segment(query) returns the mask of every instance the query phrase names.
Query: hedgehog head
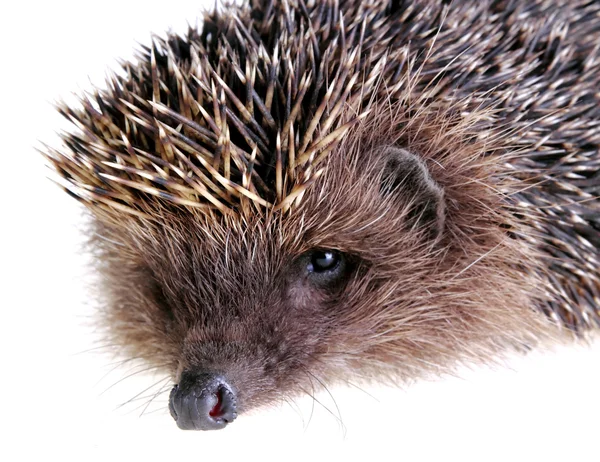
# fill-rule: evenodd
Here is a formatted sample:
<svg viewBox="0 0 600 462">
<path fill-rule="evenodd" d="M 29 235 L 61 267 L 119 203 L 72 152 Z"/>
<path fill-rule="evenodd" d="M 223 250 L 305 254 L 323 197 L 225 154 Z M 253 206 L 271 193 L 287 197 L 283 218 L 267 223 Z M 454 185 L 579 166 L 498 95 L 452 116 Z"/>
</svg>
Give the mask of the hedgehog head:
<svg viewBox="0 0 600 462">
<path fill-rule="evenodd" d="M 200 31 L 191 30 L 186 38 L 157 39 L 103 89 L 83 99 L 81 109 L 61 108 L 77 128 L 64 136 L 65 150 L 48 154 L 66 189 L 93 212 L 92 237 L 106 310 L 102 313 L 110 335 L 132 357 L 139 357 L 169 372 L 175 382 L 170 401 L 171 412 L 182 429 L 221 429 L 239 413 L 349 377 L 403 379 L 449 371 L 463 360 L 488 360 L 505 346 L 531 342 L 539 328 L 539 317 L 530 308 L 536 280 L 520 269 L 519 263 L 531 257 L 528 249 L 508 234 L 519 230 L 506 208 L 501 184 L 493 184 L 492 178 L 500 178 L 501 162 L 485 153 L 499 149 L 484 128 L 494 112 L 481 107 L 466 118 L 458 105 L 435 106 L 423 91 L 415 98 L 419 72 L 408 45 L 387 47 L 393 23 L 381 21 L 389 11 L 349 2 L 342 13 L 336 2 L 308 6 L 281 2 L 268 8 L 245 7 L 207 16 Z"/>
</svg>

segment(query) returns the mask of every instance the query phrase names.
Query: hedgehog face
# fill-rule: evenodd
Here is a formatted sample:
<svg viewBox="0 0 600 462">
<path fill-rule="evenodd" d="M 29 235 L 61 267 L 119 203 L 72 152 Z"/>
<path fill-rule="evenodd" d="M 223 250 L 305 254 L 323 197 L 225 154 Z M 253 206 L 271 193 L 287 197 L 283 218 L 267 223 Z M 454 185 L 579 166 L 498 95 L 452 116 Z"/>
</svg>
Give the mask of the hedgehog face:
<svg viewBox="0 0 600 462">
<path fill-rule="evenodd" d="M 170 412 L 182 429 L 219 429 L 231 422 L 239 413 L 351 377 L 368 378 L 387 370 L 393 378 L 412 379 L 427 372 L 444 370 L 478 344 L 480 356 L 493 351 L 496 344 L 516 339 L 521 331 L 513 325 L 529 319 L 527 308 L 520 307 L 521 294 L 504 292 L 519 281 L 493 266 L 474 266 L 464 257 L 464 242 L 453 242 L 456 233 L 474 230 L 471 247 L 476 255 L 507 244 L 498 227 L 480 217 L 488 207 L 482 194 L 474 200 L 468 186 L 445 191 L 423 158 L 399 147 L 386 145 L 331 157 L 336 167 L 329 167 L 308 192 L 299 207 L 287 212 L 221 214 L 210 210 L 194 211 L 166 207 L 153 211 L 155 221 L 123 220 L 118 226 L 97 224 L 95 248 L 101 252 L 98 259 L 108 305 L 106 320 L 115 342 L 125 347 L 127 355 L 141 358 L 170 372 L 176 384 L 170 395 Z M 473 211 L 469 224 L 454 219 L 452 203 Z"/>
<path fill-rule="evenodd" d="M 242 411 L 270 403 L 283 396 L 305 392 L 365 365 L 357 359 L 381 328 L 389 328 L 378 319 L 387 310 L 380 291 L 389 291 L 390 269 L 419 254 L 428 255 L 443 229 L 443 191 L 431 178 L 423 162 L 409 152 L 395 148 L 381 148 L 376 154 L 379 159 L 374 168 L 335 179 L 326 175 L 306 199 L 305 205 L 291 213 L 257 217 L 253 221 L 212 214 L 174 214 L 149 229 L 102 230 L 103 234 L 120 233 L 103 241 L 107 253 L 103 261 L 111 261 L 109 248 L 117 239 L 121 245 L 104 273 L 113 275 L 109 289 L 112 304 L 123 308 L 112 312 L 112 330 L 120 337 L 120 343 L 139 349 L 131 353 L 157 363 L 162 356 L 177 383 L 170 396 L 170 410 L 181 429 L 220 429 Z M 363 191 L 357 197 L 345 194 L 349 182 Z M 321 204 L 323 194 L 333 200 L 327 208 Z M 394 285 L 402 285 L 403 277 L 393 273 Z M 122 250 L 127 241 L 128 253 Z"/>
<path fill-rule="evenodd" d="M 127 356 L 137 357 L 168 371 L 176 384 L 170 395 L 170 412 L 182 429 L 216 429 L 224 427 L 242 412 L 349 378 L 388 377 L 402 380 L 450 370 L 459 359 L 488 359 L 504 344 L 525 339 L 538 318 L 522 303 L 525 283 L 509 259 L 488 257 L 488 265 L 476 265 L 476 255 L 487 255 L 503 245 L 504 255 L 520 255 L 487 213 L 496 197 L 474 182 L 446 189 L 425 158 L 398 147 L 386 145 L 333 155 L 322 176 L 306 194 L 299 206 L 291 210 L 228 214 L 163 206 L 153 211 L 154 221 L 124 220 L 117 225 L 97 223 L 95 243 L 107 306 L 105 319 L 114 342 L 124 346 Z M 446 162 L 444 173 L 452 175 L 452 164 Z M 461 232 L 470 239 L 455 239 Z"/>
<path fill-rule="evenodd" d="M 589 255 L 588 238 L 596 235 L 593 223 L 579 224 L 585 237 L 558 244 L 557 236 L 570 236 L 573 216 L 557 214 L 549 205 L 563 195 L 562 181 L 538 182 L 542 168 L 554 166 L 570 148 L 547 137 L 564 121 L 576 120 L 578 104 L 565 111 L 564 101 L 587 101 L 591 87 L 583 86 L 578 98 L 565 98 L 562 70 L 585 69 L 590 76 L 598 74 L 586 60 L 554 69 L 557 38 L 544 22 L 523 26 L 535 40 L 512 43 L 514 37 L 523 37 L 521 10 L 510 7 L 507 16 L 484 4 L 472 30 L 461 9 L 432 4 L 413 17 L 401 2 L 345 2 L 259 2 L 205 14 L 203 27 L 182 37 L 157 38 L 102 89 L 82 98 L 80 108 L 64 107 L 60 110 L 76 127 L 64 136 L 64 151 L 47 154 L 65 189 L 89 208 L 94 218 L 91 241 L 100 278 L 108 343 L 122 346 L 127 357 L 142 359 L 172 376 L 176 384 L 170 396 L 170 410 L 182 429 L 222 428 L 240 412 L 350 377 L 402 380 L 454 371 L 458 362 L 491 362 L 510 346 L 535 343 L 550 331 L 544 312 L 575 326 L 589 324 L 597 291 L 591 279 L 583 292 L 572 289 L 593 266 L 569 261 L 556 272 L 557 256 Z M 465 46 L 474 29 L 505 27 L 513 31 Z M 538 72 L 551 73 L 551 82 L 544 88 Z M 593 183 L 582 180 L 582 191 L 593 196 Z M 549 67 L 533 65 L 543 53 Z M 501 65 L 504 50 L 517 54 Z M 588 151 L 588 131 L 578 137 Z M 576 304 L 591 307 L 580 317 Z M 536 102 L 531 92 L 548 95 Z M 580 42 L 569 28 L 573 47 Z M 584 26 L 580 37 L 593 37 Z M 581 215 L 597 216 L 593 207 Z"/>
</svg>

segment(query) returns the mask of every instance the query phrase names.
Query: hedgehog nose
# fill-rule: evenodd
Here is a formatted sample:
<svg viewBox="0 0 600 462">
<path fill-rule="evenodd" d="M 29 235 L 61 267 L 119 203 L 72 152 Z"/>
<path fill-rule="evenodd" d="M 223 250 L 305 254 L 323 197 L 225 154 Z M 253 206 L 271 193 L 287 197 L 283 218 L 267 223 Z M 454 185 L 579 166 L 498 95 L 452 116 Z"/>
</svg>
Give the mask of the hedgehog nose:
<svg viewBox="0 0 600 462">
<path fill-rule="evenodd" d="M 236 406 L 236 396 L 232 388 L 222 376 L 207 374 L 195 374 L 184 371 L 178 384 L 174 386 L 170 394 L 169 411 L 180 429 L 189 430 L 209 430 L 222 429 L 237 417 Z"/>
</svg>

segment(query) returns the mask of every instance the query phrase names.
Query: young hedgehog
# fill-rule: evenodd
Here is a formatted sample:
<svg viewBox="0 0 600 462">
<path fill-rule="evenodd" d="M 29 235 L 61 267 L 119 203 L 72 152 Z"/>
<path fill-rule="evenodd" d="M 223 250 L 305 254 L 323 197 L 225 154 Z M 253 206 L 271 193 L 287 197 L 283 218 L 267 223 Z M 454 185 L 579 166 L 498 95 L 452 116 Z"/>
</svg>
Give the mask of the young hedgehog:
<svg viewBox="0 0 600 462">
<path fill-rule="evenodd" d="M 510 349 L 523 349 L 567 333 L 582 336 L 600 324 L 600 3 L 580 0 L 461 1 L 258 0 L 206 14 L 202 26 L 181 37 L 156 38 L 103 89 L 81 99 L 81 107 L 60 109 L 75 126 L 64 138 L 64 150 L 47 152 L 64 188 L 91 211 L 90 241 L 104 285 L 100 289 L 108 337 L 130 357 L 140 358 L 172 375 L 175 385 L 170 394 L 170 412 L 181 429 L 222 429 L 240 413 L 306 390 L 352 377 L 399 381 L 452 371 L 463 362 L 491 362 Z"/>
</svg>

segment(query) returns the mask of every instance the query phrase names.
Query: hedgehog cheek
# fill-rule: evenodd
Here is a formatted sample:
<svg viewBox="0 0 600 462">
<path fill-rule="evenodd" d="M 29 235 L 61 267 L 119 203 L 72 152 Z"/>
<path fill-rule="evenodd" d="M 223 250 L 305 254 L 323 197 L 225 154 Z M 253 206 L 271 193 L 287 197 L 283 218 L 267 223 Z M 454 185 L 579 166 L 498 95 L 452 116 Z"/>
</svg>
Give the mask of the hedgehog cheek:
<svg viewBox="0 0 600 462">
<path fill-rule="evenodd" d="M 443 232 L 445 221 L 445 204 L 444 191 L 432 177 L 428 168 L 423 160 L 418 156 L 400 148 L 391 146 L 383 149 L 382 153 L 383 167 L 380 191 L 382 195 L 401 197 L 404 204 L 408 204 L 408 218 L 418 228 L 427 229 L 427 234 L 435 241 L 439 240 Z"/>
</svg>

